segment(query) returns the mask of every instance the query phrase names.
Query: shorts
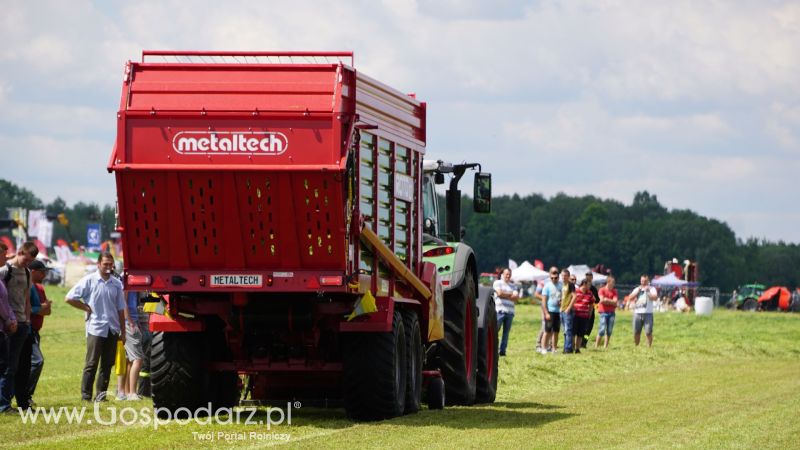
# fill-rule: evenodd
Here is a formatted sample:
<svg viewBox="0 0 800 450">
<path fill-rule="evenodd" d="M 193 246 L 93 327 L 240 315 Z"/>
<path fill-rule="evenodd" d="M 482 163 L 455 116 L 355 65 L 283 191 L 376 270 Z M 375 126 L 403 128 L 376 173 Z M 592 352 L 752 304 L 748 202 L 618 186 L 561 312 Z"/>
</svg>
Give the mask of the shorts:
<svg viewBox="0 0 800 450">
<path fill-rule="evenodd" d="M 560 313 L 556 312 L 549 312 L 550 320 L 545 320 L 545 331 L 549 333 L 554 332 L 558 333 L 560 330 Z"/>
<path fill-rule="evenodd" d="M 635 313 L 633 316 L 633 326 L 634 334 L 638 335 L 641 334 L 642 328 L 644 328 L 645 334 L 648 336 L 652 335 L 653 327 L 653 313 Z"/>
<path fill-rule="evenodd" d="M 590 317 L 580 317 L 576 315 L 573 320 L 573 335 L 577 336 L 582 337 L 587 334 L 590 330 Z"/>
<path fill-rule="evenodd" d="M 130 327 L 126 327 L 126 333 L 125 350 L 126 356 L 129 361 L 142 360 L 144 359 L 144 354 L 142 344 L 142 332 L 140 328 L 133 329 Z"/>
<path fill-rule="evenodd" d="M 612 334 L 615 322 L 615 312 L 606 313 L 602 311 L 599 315 L 600 317 L 600 321 L 599 325 L 598 336 L 611 336 Z"/>
</svg>

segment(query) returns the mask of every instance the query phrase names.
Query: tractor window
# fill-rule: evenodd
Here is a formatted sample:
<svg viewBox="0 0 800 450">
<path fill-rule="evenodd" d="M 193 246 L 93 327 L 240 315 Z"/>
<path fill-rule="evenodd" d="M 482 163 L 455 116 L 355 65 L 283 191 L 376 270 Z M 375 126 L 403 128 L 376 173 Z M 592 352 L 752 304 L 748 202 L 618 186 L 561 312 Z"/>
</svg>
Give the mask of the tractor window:
<svg viewBox="0 0 800 450">
<path fill-rule="evenodd" d="M 437 199 L 432 176 L 430 175 L 423 176 L 423 191 L 422 195 L 423 199 L 423 220 L 425 224 L 429 220 L 433 222 L 432 230 L 423 224 L 425 232 L 438 238 L 438 216 Z"/>
</svg>

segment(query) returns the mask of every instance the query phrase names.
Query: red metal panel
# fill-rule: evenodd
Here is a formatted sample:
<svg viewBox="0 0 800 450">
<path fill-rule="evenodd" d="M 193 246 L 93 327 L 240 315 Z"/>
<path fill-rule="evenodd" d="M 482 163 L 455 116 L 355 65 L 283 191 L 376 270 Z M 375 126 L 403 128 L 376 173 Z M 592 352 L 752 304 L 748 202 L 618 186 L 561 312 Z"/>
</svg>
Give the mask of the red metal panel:
<svg viewBox="0 0 800 450">
<path fill-rule="evenodd" d="M 178 317 L 176 320 L 163 315 L 157 314 L 151 314 L 150 316 L 149 327 L 152 332 L 157 332 L 161 331 L 166 332 L 196 332 L 204 330 L 204 325 L 202 321 L 194 320 L 189 320 Z"/>
</svg>

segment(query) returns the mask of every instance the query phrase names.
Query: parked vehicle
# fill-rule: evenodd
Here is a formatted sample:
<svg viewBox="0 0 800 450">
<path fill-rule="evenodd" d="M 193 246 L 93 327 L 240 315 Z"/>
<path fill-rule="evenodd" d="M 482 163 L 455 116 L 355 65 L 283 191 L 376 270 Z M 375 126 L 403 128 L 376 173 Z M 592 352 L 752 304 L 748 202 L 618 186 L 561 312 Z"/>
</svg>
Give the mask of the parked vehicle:
<svg viewBox="0 0 800 450">
<path fill-rule="evenodd" d="M 354 70 L 352 53 L 186 52 L 144 52 L 142 61 L 127 63 L 118 115 L 117 137 L 108 168 L 116 178 L 126 288 L 160 293 L 150 325 L 153 332 L 151 377 L 154 406 L 173 412 L 212 404 L 213 409 L 235 405 L 241 400 L 270 402 L 300 399 L 326 404 L 342 401 L 348 415 L 356 420 L 379 420 L 419 411 L 424 392 L 429 408 L 494 400 L 497 369 L 494 306 L 476 298 L 478 279 L 474 252 L 460 240 L 458 181 L 466 170 L 481 166 L 424 161 L 426 138 L 426 104 Z M 452 176 L 447 199 L 448 234 L 439 234 L 434 186 Z M 476 212 L 487 212 L 492 204 L 490 175 L 478 173 L 474 185 Z"/>
<path fill-rule="evenodd" d="M 763 293 L 766 288 L 763 284 L 748 284 L 740 286 L 733 292 L 731 307 L 747 311 L 755 311 L 758 307 L 758 299 Z"/>
</svg>

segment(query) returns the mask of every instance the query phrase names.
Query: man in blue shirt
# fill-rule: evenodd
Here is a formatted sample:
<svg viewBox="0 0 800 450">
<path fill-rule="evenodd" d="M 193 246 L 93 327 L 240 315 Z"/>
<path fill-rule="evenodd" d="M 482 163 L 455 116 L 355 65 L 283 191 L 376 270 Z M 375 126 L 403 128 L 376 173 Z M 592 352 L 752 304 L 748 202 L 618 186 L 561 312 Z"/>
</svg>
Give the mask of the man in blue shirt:
<svg viewBox="0 0 800 450">
<path fill-rule="evenodd" d="M 86 312 L 87 351 L 81 386 L 82 400 L 92 401 L 92 387 L 99 363 L 100 371 L 96 384 L 97 393 L 94 402 L 105 401 L 111 369 L 114 365 L 118 338 L 125 342 L 125 303 L 122 282 L 112 275 L 114 266 L 114 257 L 109 253 L 102 253 L 98 259 L 98 270 L 83 277 L 67 294 L 66 301 L 72 306 Z"/>
<path fill-rule="evenodd" d="M 539 352 L 543 354 L 556 351 L 558 344 L 558 335 L 560 331 L 560 306 L 563 284 L 557 280 L 559 273 L 557 267 L 551 267 L 549 271 L 549 279 L 542 290 L 541 294 L 537 294 L 541 300 L 543 315 L 545 322 L 545 331 L 542 348 Z"/>
</svg>

